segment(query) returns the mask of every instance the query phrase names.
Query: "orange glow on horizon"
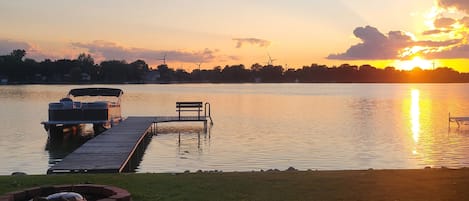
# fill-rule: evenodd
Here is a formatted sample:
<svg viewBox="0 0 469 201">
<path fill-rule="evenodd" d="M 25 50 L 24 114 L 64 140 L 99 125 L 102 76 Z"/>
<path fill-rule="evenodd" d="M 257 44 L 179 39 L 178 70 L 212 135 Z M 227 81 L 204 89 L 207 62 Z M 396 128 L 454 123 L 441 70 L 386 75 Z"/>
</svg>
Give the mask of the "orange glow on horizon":
<svg viewBox="0 0 469 201">
<path fill-rule="evenodd" d="M 402 61 L 400 60 L 395 62 L 394 65 L 395 65 L 397 69 L 404 70 L 411 70 L 418 67 L 419 68 L 426 70 L 432 69 L 436 67 L 436 62 L 434 61 L 426 60 L 418 56 L 417 56 L 410 60 L 406 60 Z"/>
</svg>

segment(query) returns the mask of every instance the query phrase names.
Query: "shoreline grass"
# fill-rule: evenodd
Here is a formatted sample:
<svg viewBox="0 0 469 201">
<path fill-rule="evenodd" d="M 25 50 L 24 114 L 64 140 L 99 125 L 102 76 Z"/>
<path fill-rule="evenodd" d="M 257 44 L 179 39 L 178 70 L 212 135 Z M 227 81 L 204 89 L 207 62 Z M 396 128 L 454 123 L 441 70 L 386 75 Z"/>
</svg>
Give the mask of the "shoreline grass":
<svg viewBox="0 0 469 201">
<path fill-rule="evenodd" d="M 133 200 L 138 201 L 173 200 L 325 200 L 380 200 L 387 201 L 420 200 L 424 201 L 439 200 L 469 200 L 469 169 L 443 169 L 403 170 L 356 170 L 334 171 L 284 171 L 250 172 L 206 173 L 197 173 L 163 174 L 155 173 L 119 174 L 85 174 L 51 175 L 0 176 L 0 194 L 36 186 L 41 186 L 65 184 L 81 184 L 86 183 L 111 185 L 126 189 L 132 194 Z"/>
</svg>

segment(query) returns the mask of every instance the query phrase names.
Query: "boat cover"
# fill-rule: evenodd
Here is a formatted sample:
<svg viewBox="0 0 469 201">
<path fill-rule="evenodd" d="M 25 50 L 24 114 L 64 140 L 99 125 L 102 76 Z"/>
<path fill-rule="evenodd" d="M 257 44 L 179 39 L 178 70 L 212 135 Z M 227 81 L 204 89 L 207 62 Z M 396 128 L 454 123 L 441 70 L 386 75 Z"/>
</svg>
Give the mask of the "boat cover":
<svg viewBox="0 0 469 201">
<path fill-rule="evenodd" d="M 120 97 L 123 93 L 124 92 L 120 89 L 112 88 L 76 88 L 78 89 L 74 89 L 70 90 L 69 95 L 70 96 L 71 95 L 75 97 L 84 96 L 111 96 Z"/>
</svg>

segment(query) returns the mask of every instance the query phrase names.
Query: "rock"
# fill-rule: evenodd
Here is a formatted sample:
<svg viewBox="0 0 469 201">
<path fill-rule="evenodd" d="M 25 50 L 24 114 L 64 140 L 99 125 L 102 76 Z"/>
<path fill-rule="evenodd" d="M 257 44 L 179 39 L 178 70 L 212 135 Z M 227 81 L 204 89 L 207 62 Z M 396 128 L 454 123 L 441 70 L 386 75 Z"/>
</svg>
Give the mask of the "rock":
<svg viewBox="0 0 469 201">
<path fill-rule="evenodd" d="M 28 175 L 26 173 L 22 172 L 14 172 L 10 175 L 15 176 L 19 176 Z"/>
<path fill-rule="evenodd" d="M 190 170 L 185 170 L 184 173 L 186 174 L 190 173 Z"/>
</svg>

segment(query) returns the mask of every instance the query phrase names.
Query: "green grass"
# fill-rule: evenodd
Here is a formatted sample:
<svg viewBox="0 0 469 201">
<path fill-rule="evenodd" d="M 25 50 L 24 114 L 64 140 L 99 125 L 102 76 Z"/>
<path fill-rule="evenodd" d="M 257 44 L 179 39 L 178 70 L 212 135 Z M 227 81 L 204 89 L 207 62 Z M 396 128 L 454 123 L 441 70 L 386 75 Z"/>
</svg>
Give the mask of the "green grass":
<svg viewBox="0 0 469 201">
<path fill-rule="evenodd" d="M 21 189 L 37 186 L 65 184 L 81 184 L 86 183 L 111 185 L 123 188 L 129 191 L 134 201 L 179 200 L 469 200 L 469 170 L 464 169 L 460 170 L 433 169 L 429 170 L 390 170 L 356 171 L 328 171 L 292 172 L 220 173 L 163 174 L 102 174 L 92 175 L 88 174 L 72 175 L 13 176 L 0 176 L 0 194 Z"/>
</svg>

